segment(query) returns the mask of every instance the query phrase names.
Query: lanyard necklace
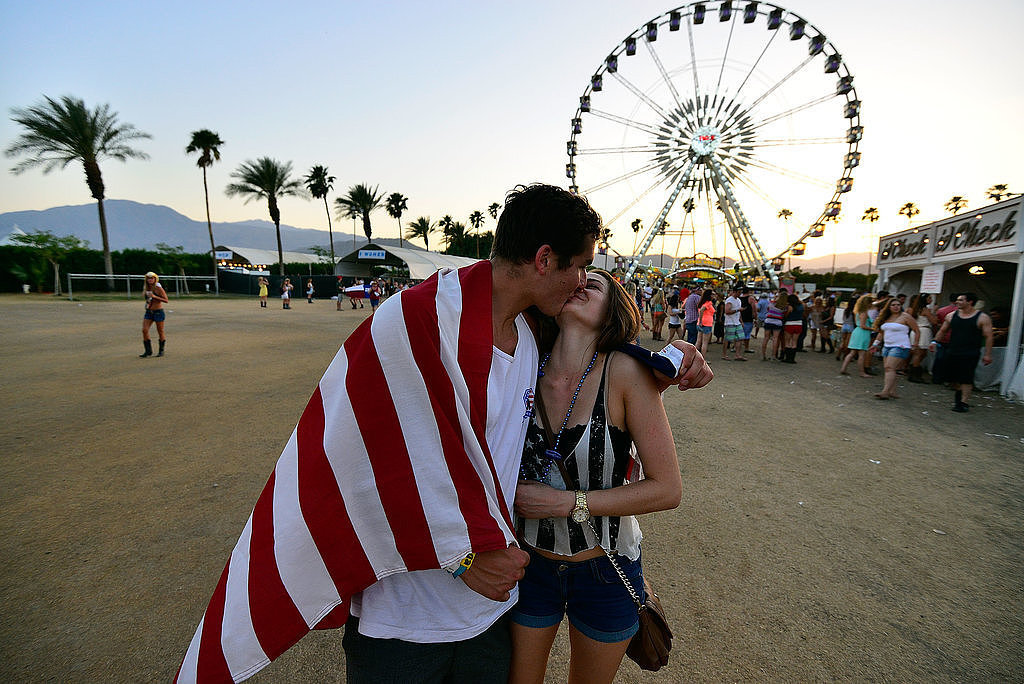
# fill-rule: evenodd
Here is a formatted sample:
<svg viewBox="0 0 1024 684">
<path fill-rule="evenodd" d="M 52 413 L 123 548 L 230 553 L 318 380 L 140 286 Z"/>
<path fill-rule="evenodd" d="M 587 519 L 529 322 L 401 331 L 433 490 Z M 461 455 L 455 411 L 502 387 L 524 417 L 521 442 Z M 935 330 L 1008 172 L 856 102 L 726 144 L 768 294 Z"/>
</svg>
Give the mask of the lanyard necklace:
<svg viewBox="0 0 1024 684">
<path fill-rule="evenodd" d="M 554 447 L 545 450 L 546 461 L 541 481 L 547 481 L 548 474 L 553 463 L 562 460 L 563 456 L 558 450 L 561 438 L 572 413 L 574 406 L 585 380 L 595 364 L 599 353 L 596 350 L 589 364 L 583 374 L 572 397 L 567 411 L 556 437 Z M 547 353 L 541 363 L 538 370 L 538 379 L 544 376 L 544 368 L 550 357 L 550 353 Z"/>
</svg>

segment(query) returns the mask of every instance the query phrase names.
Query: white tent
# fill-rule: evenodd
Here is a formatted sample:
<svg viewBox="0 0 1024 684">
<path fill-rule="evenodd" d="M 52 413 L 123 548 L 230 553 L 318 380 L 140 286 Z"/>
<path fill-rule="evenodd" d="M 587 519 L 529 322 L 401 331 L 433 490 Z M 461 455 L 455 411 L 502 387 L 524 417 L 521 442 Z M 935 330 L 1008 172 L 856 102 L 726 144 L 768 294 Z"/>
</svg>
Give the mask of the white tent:
<svg viewBox="0 0 1024 684">
<path fill-rule="evenodd" d="M 396 266 L 407 265 L 412 280 L 424 280 L 443 268 L 459 268 L 479 261 L 478 259 L 444 254 L 415 249 L 392 247 L 384 247 L 371 242 L 340 258 L 335 270 L 335 275 L 366 277 L 370 275 L 372 266 Z"/>
</svg>

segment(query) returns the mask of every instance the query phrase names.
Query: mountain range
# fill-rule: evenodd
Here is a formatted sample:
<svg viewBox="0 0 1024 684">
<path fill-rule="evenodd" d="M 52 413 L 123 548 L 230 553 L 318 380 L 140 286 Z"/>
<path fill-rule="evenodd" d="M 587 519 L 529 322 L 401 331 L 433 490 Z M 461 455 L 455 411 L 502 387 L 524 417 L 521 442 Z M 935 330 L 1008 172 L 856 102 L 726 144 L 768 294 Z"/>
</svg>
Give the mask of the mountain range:
<svg viewBox="0 0 1024 684">
<path fill-rule="evenodd" d="M 157 243 L 180 246 L 188 253 L 205 253 L 210 249 L 206 222 L 193 220 L 166 206 L 140 203 L 127 200 L 106 200 L 104 203 L 111 249 L 154 249 Z M 88 242 L 93 249 L 101 248 L 96 205 L 90 204 L 56 207 L 44 210 L 8 212 L 0 214 L 0 239 L 17 228 L 27 233 L 46 229 L 58 235 L 73 235 Z M 276 250 L 277 244 L 273 222 L 255 219 L 246 221 L 213 223 L 214 236 L 218 245 Z M 284 251 L 312 253 L 311 246 L 328 246 L 329 240 L 328 231 L 302 228 L 281 224 L 281 237 Z M 835 269 L 864 273 L 868 272 L 867 253 L 838 253 L 835 258 Z M 809 273 L 831 272 L 833 260 L 832 254 L 811 259 L 792 258 L 792 264 Z M 344 255 L 354 248 L 351 233 L 335 231 L 335 250 Z M 671 263 L 672 257 L 648 253 L 642 261 L 656 264 Z M 374 242 L 383 246 L 398 246 L 398 240 L 393 238 L 375 238 Z M 418 245 L 404 241 L 402 247 L 423 249 Z M 360 231 L 357 244 L 365 244 L 365 239 Z M 730 268 L 735 261 L 726 258 L 726 266 Z"/>
<path fill-rule="evenodd" d="M 206 222 L 191 219 L 166 206 L 140 203 L 127 200 L 105 200 L 104 204 L 111 250 L 136 249 L 154 249 L 157 243 L 180 246 L 188 253 L 209 253 L 209 237 Z M 99 230 L 96 203 L 83 205 L 56 207 L 44 210 L 20 211 L 0 214 L 0 239 L 16 228 L 28 233 L 47 229 L 57 235 L 72 235 L 89 242 L 90 248 L 99 249 L 103 246 Z M 218 245 L 245 247 L 277 251 L 274 223 L 264 220 L 248 220 L 236 222 L 212 222 L 214 237 Z M 311 246 L 329 246 L 329 234 L 326 230 L 307 229 L 281 224 L 281 240 L 285 251 L 311 253 Z M 352 249 L 352 234 L 334 230 L 335 250 L 343 255 Z M 380 245 L 398 246 L 398 239 L 373 239 Z M 367 242 L 360 229 L 358 245 Z M 405 241 L 402 246 L 422 249 Z"/>
</svg>

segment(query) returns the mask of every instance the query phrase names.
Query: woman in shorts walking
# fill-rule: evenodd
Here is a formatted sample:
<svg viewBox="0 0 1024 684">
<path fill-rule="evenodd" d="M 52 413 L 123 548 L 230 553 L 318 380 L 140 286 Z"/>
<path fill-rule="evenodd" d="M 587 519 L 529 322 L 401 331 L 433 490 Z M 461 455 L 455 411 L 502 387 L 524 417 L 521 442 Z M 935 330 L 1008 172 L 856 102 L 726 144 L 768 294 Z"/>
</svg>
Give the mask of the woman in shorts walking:
<svg viewBox="0 0 1024 684">
<path fill-rule="evenodd" d="M 159 345 L 157 356 L 162 357 L 165 351 L 165 323 L 166 313 L 163 305 L 169 301 L 164 288 L 160 285 L 158 275 L 153 272 L 147 272 L 145 276 L 145 285 L 143 291 L 146 303 L 142 332 L 144 352 L 138 356 L 142 358 L 153 356 L 153 351 L 150 336 L 150 328 L 154 322 L 157 328 Z"/>
</svg>

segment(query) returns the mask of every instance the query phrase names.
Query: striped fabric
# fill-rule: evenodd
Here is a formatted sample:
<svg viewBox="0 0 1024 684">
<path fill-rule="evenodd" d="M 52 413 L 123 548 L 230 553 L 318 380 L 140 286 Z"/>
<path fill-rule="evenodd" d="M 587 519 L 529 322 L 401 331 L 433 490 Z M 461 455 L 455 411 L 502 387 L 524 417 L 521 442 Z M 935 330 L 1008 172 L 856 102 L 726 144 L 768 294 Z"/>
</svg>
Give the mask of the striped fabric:
<svg viewBox="0 0 1024 684">
<path fill-rule="evenodd" d="M 511 522 L 485 440 L 487 381 L 491 360 L 491 266 L 486 261 L 455 271 L 444 271 L 388 300 L 346 340 L 315 390 L 239 538 L 178 671 L 177 682 L 239 682 L 258 672 L 313 628 L 338 627 L 347 619 L 349 598 L 380 578 L 396 573 L 443 567 L 456 561 L 470 551 L 505 549 L 514 539 Z"/>
</svg>

